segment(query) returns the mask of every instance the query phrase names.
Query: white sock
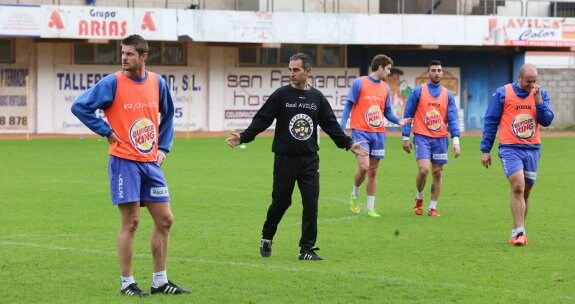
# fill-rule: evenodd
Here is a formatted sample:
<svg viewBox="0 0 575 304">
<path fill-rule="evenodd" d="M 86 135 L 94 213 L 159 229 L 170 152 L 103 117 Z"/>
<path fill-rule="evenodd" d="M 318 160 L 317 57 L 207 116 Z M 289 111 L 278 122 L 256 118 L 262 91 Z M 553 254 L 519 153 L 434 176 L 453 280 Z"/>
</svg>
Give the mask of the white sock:
<svg viewBox="0 0 575 304">
<path fill-rule="evenodd" d="M 359 187 L 357 187 L 354 185 L 353 184 L 352 192 L 352 196 L 355 197 L 359 197 L 360 193 L 359 192 Z"/>
<path fill-rule="evenodd" d="M 153 286 L 155 287 L 159 287 L 167 283 L 168 283 L 167 274 L 168 273 L 164 270 L 165 271 L 161 271 L 153 273 Z"/>
<path fill-rule="evenodd" d="M 121 288 L 122 290 L 129 286 L 130 284 L 135 283 L 134 277 L 132 276 L 127 277 L 121 276 Z"/>
<path fill-rule="evenodd" d="M 525 236 L 526 232 L 525 234 L 525 228 L 523 227 L 519 227 L 512 229 L 512 231 L 511 236 L 514 237 L 518 235 L 518 234 L 522 232 Z"/>
<path fill-rule="evenodd" d="M 437 202 L 438 201 L 431 200 L 430 199 L 429 205 L 429 209 L 438 209 L 436 208 Z"/>
<path fill-rule="evenodd" d="M 418 199 L 423 199 L 424 197 L 424 193 L 422 192 L 417 192 L 416 197 Z"/>
<path fill-rule="evenodd" d="M 367 209 L 369 210 L 374 209 L 375 201 L 375 196 L 367 196 Z"/>
</svg>

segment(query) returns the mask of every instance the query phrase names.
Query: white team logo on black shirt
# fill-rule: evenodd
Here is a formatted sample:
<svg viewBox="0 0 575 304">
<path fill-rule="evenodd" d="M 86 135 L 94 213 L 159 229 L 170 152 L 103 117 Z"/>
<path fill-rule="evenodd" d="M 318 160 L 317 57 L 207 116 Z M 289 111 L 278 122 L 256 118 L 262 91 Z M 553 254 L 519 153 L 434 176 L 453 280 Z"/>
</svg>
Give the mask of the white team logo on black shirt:
<svg viewBox="0 0 575 304">
<path fill-rule="evenodd" d="M 299 140 L 307 140 L 311 136 L 313 129 L 313 121 L 308 115 L 304 114 L 297 114 L 290 120 L 289 127 L 290 132 L 293 137 Z"/>
</svg>

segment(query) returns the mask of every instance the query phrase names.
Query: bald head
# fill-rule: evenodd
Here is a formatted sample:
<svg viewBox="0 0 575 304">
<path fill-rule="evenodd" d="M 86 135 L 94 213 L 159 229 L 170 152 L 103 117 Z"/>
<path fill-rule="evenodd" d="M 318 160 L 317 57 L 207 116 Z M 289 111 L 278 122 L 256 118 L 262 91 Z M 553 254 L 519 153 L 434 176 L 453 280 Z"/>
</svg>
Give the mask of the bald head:
<svg viewBox="0 0 575 304">
<path fill-rule="evenodd" d="M 533 64 L 526 63 L 520 68 L 518 76 L 518 86 L 527 91 L 530 91 L 531 89 L 535 84 L 536 83 L 538 74 L 537 69 Z"/>
<path fill-rule="evenodd" d="M 524 76 L 533 76 L 537 77 L 537 69 L 534 64 L 526 63 L 520 68 L 519 73 L 519 77 Z"/>
</svg>

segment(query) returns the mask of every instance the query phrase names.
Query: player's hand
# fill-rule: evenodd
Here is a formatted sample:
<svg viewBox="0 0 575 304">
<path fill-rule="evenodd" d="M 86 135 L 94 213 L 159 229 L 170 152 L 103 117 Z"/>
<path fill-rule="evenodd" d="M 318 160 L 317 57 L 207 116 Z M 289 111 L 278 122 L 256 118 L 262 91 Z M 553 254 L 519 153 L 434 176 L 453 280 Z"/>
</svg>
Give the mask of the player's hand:
<svg viewBox="0 0 575 304">
<path fill-rule="evenodd" d="M 234 148 L 236 146 L 240 145 L 240 135 L 237 133 L 231 133 L 231 136 L 226 139 L 226 142 L 230 148 Z"/>
<path fill-rule="evenodd" d="M 531 91 L 533 94 L 534 99 L 536 104 L 538 105 L 542 104 L 541 89 L 541 88 L 539 85 L 535 84 L 532 85 Z"/>
<path fill-rule="evenodd" d="M 409 154 L 411 151 L 412 147 L 412 143 L 408 140 L 404 140 L 403 143 L 403 150 Z"/>
<path fill-rule="evenodd" d="M 166 157 L 166 155 L 164 151 L 160 150 L 159 149 L 157 153 L 157 157 L 156 164 L 161 167 Z"/>
<path fill-rule="evenodd" d="M 124 142 L 114 133 L 116 132 L 111 132 L 113 133 L 108 136 L 107 135 L 107 139 L 110 144 L 114 144 L 112 143 L 117 142 L 119 144 L 124 144 Z"/>
<path fill-rule="evenodd" d="M 489 168 L 491 165 L 491 157 L 490 153 L 482 153 L 481 162 L 484 167 Z"/>
<path fill-rule="evenodd" d="M 452 150 L 455 157 L 456 159 L 460 154 L 460 145 L 456 144 L 455 144 L 452 146 Z"/>
<path fill-rule="evenodd" d="M 403 126 L 410 124 L 412 122 L 412 118 L 403 118 L 405 119 L 401 119 L 398 124 L 398 125 Z"/>
<path fill-rule="evenodd" d="M 364 147 L 361 145 L 366 142 L 365 141 L 361 141 L 359 142 L 353 143 L 350 148 L 351 151 L 358 156 L 368 156 L 368 150 Z"/>
</svg>

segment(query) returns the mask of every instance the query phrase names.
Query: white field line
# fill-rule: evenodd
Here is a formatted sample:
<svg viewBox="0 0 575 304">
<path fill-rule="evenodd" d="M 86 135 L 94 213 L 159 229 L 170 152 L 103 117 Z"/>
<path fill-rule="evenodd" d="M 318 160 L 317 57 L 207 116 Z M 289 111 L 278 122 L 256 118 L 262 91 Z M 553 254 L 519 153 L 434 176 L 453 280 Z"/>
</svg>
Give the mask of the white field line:
<svg viewBox="0 0 575 304">
<path fill-rule="evenodd" d="M 41 183 L 62 184 L 86 184 L 91 185 L 106 186 L 110 184 L 105 180 L 96 179 L 96 180 L 71 179 L 67 179 L 65 180 L 46 180 L 36 181 L 37 183 Z"/>
<path fill-rule="evenodd" d="M 178 261 L 191 264 L 200 264 L 209 265 L 228 266 L 242 268 L 260 269 L 285 272 L 303 272 L 319 274 L 333 275 L 350 279 L 359 279 L 374 280 L 390 284 L 399 284 L 412 286 L 421 285 L 427 288 L 437 288 L 438 285 L 446 288 L 485 291 L 491 291 L 509 293 L 514 293 L 517 291 L 506 289 L 472 284 L 445 282 L 437 282 L 427 283 L 420 280 L 393 276 L 365 274 L 343 271 L 332 271 L 309 268 L 288 267 L 282 266 L 250 263 L 244 262 L 211 260 L 187 258 L 175 257 L 170 257 L 171 261 Z M 7 246 L 37 248 L 55 251 L 62 251 L 77 254 L 91 254 L 116 257 L 116 252 L 93 249 L 56 246 L 25 242 L 5 241 L 0 241 L 0 245 Z M 137 258 L 150 259 L 150 254 L 134 254 Z M 565 295 L 559 297 L 564 300 L 575 300 L 575 296 L 569 296 Z M 303 262 L 306 265 L 312 264 Z"/>
</svg>

